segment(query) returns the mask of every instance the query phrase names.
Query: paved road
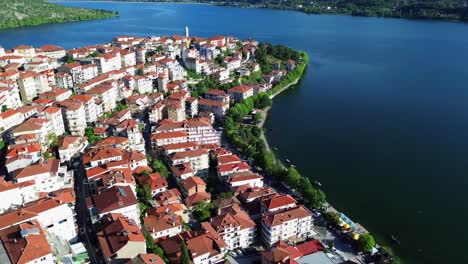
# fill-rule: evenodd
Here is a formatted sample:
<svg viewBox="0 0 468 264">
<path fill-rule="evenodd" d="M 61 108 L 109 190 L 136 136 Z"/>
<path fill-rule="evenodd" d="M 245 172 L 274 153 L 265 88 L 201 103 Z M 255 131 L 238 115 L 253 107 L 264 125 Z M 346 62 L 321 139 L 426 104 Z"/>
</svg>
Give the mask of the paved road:
<svg viewBox="0 0 468 264">
<path fill-rule="evenodd" d="M 80 232 L 80 239 L 85 245 L 92 264 L 93 263 L 104 263 L 104 259 L 100 254 L 96 254 L 97 248 L 94 242 L 98 240 L 92 223 L 90 214 L 86 204 L 86 198 L 89 192 L 88 190 L 88 186 L 85 181 L 86 177 L 85 169 L 80 158 L 75 160 L 79 163 L 79 166 L 75 168 L 74 178 L 75 184 L 75 190 L 76 198 L 75 210 L 77 214 L 77 222 Z"/>
</svg>

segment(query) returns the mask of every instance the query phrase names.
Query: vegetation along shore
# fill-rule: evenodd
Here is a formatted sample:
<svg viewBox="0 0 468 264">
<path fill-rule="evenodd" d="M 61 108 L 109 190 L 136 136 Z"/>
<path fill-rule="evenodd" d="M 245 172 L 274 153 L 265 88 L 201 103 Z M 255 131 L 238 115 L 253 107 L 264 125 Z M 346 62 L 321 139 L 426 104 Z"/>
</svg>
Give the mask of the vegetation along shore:
<svg viewBox="0 0 468 264">
<path fill-rule="evenodd" d="M 0 10 L 0 29 L 4 29 L 52 23 L 59 23 L 109 18 L 119 15 L 116 13 L 111 11 L 105 10 L 89 9 L 83 8 L 69 7 L 40 0 L 0 0 L 0 6 L 3 6 Z"/>
<path fill-rule="evenodd" d="M 166 1 L 162 0 L 115 0 L 126 2 L 170 2 L 193 3 L 204 3 L 225 6 L 229 6 L 291 10 L 312 14 L 340 14 L 358 16 L 390 17 L 397 18 L 428 19 L 463 20 L 468 20 L 468 7 L 466 1 L 450 0 L 432 0 L 424 1 L 408 0 L 404 1 L 394 0 L 370 0 L 366 1 L 358 0 L 344 0 L 332 1 L 328 0 L 308 1 L 299 0 L 287 1 L 257 0 L 212 1 L 208 0 L 170 0 Z"/>
</svg>

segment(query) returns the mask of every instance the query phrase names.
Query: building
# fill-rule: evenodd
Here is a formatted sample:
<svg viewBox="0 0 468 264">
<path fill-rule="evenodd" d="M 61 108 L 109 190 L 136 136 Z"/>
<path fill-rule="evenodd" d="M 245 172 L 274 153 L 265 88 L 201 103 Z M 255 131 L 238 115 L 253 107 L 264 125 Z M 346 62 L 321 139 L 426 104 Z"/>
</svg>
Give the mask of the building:
<svg viewBox="0 0 468 264">
<path fill-rule="evenodd" d="M 111 213 L 103 216 L 99 222 L 95 224 L 96 234 L 100 248 L 106 262 L 107 263 L 125 263 L 130 259 L 137 257 L 138 255 L 146 253 L 146 241 L 138 225 L 132 220 L 119 213 Z"/>
<path fill-rule="evenodd" d="M 117 213 L 121 214 L 127 218 L 134 221 L 139 228 L 140 226 L 140 215 L 139 206 L 135 195 L 129 186 L 113 186 L 109 188 L 102 191 L 96 195 L 92 196 L 94 207 L 92 210 L 92 215 L 96 216 L 100 219 L 104 217 L 107 214 L 113 214 Z"/>
<path fill-rule="evenodd" d="M 54 132 L 53 132 L 56 136 L 60 136 L 64 134 L 65 132 L 64 120 L 63 118 L 61 109 L 58 107 L 50 106 L 46 108 L 42 111 L 43 112 L 38 113 L 38 117 L 41 118 L 51 120 Z"/>
<path fill-rule="evenodd" d="M 26 103 L 30 102 L 39 94 L 47 92 L 51 90 L 51 88 L 49 85 L 48 80 L 46 75 L 32 72 L 25 72 L 20 74 L 18 81 L 19 88 L 21 97 L 23 102 Z"/>
<path fill-rule="evenodd" d="M 83 136 L 85 133 L 85 128 L 87 127 L 86 122 L 86 111 L 83 103 L 69 99 L 61 101 L 56 104 L 61 108 L 64 115 L 65 123 L 67 130 L 71 135 L 76 136 Z"/>
<path fill-rule="evenodd" d="M 12 131 L 12 136 L 14 137 L 17 144 L 22 144 L 21 138 L 26 137 L 32 142 L 36 142 L 40 143 L 43 150 L 44 150 L 49 146 L 50 140 L 49 135 L 54 134 L 54 128 L 51 120 L 45 119 L 34 118 L 30 118 L 16 127 Z"/>
<path fill-rule="evenodd" d="M 201 225 L 203 231 L 198 235 L 187 238 L 185 242 L 189 251 L 191 258 L 194 264 L 205 264 L 216 263 L 220 262 L 224 260 L 224 255 L 227 253 L 228 247 L 227 245 L 217 232 L 213 228 L 208 222 L 202 222 Z"/>
<path fill-rule="evenodd" d="M 255 224 L 246 212 L 242 211 L 238 205 L 234 205 L 226 210 L 220 215 L 216 216 L 211 219 L 211 224 L 221 237 L 225 241 L 230 251 L 237 248 L 248 248 L 254 241 L 256 229 L 256 225 Z"/>
<path fill-rule="evenodd" d="M 304 206 L 300 205 L 289 209 L 270 213 L 262 216 L 261 225 L 262 230 L 261 235 L 263 241 L 266 245 L 270 246 L 281 240 L 285 241 L 289 240 L 295 242 L 304 240 L 314 235 L 314 231 L 312 229 L 313 223 L 312 214 Z"/>
<path fill-rule="evenodd" d="M 30 221 L 37 220 L 39 223 L 45 230 L 49 234 L 54 235 L 59 239 L 61 243 L 73 242 L 77 240 L 77 231 L 75 227 L 75 218 L 74 205 L 72 204 L 64 203 L 58 199 L 46 198 L 25 204 L 16 210 L 5 213 L 0 215 L 0 230 L 22 223 Z"/>
<path fill-rule="evenodd" d="M 168 183 L 166 179 L 161 177 L 159 173 L 152 173 L 152 174 L 140 176 L 138 179 L 141 185 L 148 185 L 151 191 L 152 197 L 156 196 L 157 194 L 165 191 L 168 190 Z"/>
<path fill-rule="evenodd" d="M 31 165 L 19 170 L 12 173 L 12 178 L 18 183 L 27 182 L 31 180 L 35 182 L 36 190 L 39 192 L 49 193 L 57 190 L 65 188 L 69 188 L 73 186 L 73 170 L 67 171 L 67 166 L 60 166 L 60 160 L 51 158 L 49 159 L 39 160 L 39 161 Z"/>
<path fill-rule="evenodd" d="M 100 115 L 99 114 L 98 107 L 96 103 L 96 95 L 79 94 L 71 97 L 70 99 L 74 101 L 82 103 L 84 107 L 85 111 L 86 123 L 91 124 L 89 123 L 94 123 Z"/>
<path fill-rule="evenodd" d="M 150 214 L 146 214 L 143 218 L 143 222 L 146 228 L 153 238 L 156 239 L 166 237 L 172 237 L 182 232 L 182 225 L 183 221 L 181 216 L 169 211 L 165 212 Z"/>
<path fill-rule="evenodd" d="M 226 115 L 227 111 L 229 108 L 229 104 L 230 103 L 221 101 L 209 99 L 199 99 L 198 102 L 198 108 L 199 112 L 210 112 L 214 114 L 216 118 L 221 119 Z"/>
<path fill-rule="evenodd" d="M 232 88 L 228 90 L 231 99 L 236 102 L 240 102 L 248 98 L 249 97 L 253 96 L 254 92 L 254 91 L 253 87 L 245 85 L 240 85 Z"/>
<path fill-rule="evenodd" d="M 41 152 L 41 145 L 36 142 L 32 143 L 23 144 L 15 145 L 9 145 L 6 153 L 5 160 L 6 158 L 5 165 L 8 172 L 11 173 L 19 169 L 25 168 L 25 167 L 38 161 L 42 157 Z"/>
<path fill-rule="evenodd" d="M 248 185 L 251 187 L 263 187 L 263 176 L 260 175 L 249 171 L 245 172 L 235 173 L 226 178 L 226 182 L 229 186 L 231 188 L 240 186 L 244 185 Z"/>
<path fill-rule="evenodd" d="M 9 263 L 13 264 L 32 263 L 44 264 L 55 263 L 56 261 L 43 229 L 36 219 L 9 227 L 0 231 L 0 239 L 2 243 L 0 249 L 3 253 L 0 261 L 5 264 Z"/>
<path fill-rule="evenodd" d="M 224 90 L 220 90 L 212 89 L 213 90 L 209 90 L 205 93 L 205 97 L 206 99 L 215 100 L 217 101 L 229 103 L 230 99 L 230 96 Z"/>
<path fill-rule="evenodd" d="M 34 201 L 39 199 L 38 194 L 36 190 L 35 182 L 32 180 L 19 183 L 14 183 L 11 181 L 6 182 L 3 176 L 0 180 L 0 214 L 13 208 L 20 208 L 23 204 Z"/>
<path fill-rule="evenodd" d="M 194 176 L 195 177 L 190 177 L 186 179 L 181 182 L 182 190 L 183 194 L 187 197 L 197 193 L 205 193 L 206 191 L 206 184 L 201 178 Z"/>
<path fill-rule="evenodd" d="M 89 144 L 87 139 L 85 138 L 87 137 L 70 136 L 66 136 L 59 141 L 58 149 L 59 155 L 61 162 L 64 162 L 69 161 L 73 158 L 78 157 L 79 155 L 84 153 Z"/>
<path fill-rule="evenodd" d="M 181 152 L 177 152 L 170 155 L 170 160 L 171 166 L 179 165 L 181 164 L 188 163 L 193 170 L 196 171 L 196 175 L 205 175 L 208 173 L 209 165 L 209 154 L 208 150 L 204 149 L 197 149 L 195 150 L 190 150 Z"/>
</svg>

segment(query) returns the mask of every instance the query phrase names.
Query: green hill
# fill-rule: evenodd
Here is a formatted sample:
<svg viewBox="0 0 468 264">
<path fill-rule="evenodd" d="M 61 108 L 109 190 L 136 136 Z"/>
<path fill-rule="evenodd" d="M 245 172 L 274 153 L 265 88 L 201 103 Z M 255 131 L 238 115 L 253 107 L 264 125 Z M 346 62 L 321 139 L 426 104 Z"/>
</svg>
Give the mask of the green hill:
<svg viewBox="0 0 468 264">
<path fill-rule="evenodd" d="M 19 27 L 51 23 L 57 23 L 107 18 L 117 15 L 116 13 L 110 11 L 68 7 L 62 5 L 46 2 L 42 0 L 0 0 L 0 29 Z"/>
</svg>

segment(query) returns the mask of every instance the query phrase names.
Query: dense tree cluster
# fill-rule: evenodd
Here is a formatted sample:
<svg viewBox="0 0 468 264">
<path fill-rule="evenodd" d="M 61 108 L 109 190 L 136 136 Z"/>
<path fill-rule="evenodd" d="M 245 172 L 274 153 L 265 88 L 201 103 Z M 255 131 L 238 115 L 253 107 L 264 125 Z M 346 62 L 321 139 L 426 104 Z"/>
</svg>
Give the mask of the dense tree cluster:
<svg viewBox="0 0 468 264">
<path fill-rule="evenodd" d="M 89 9 L 63 6 L 63 5 L 56 4 L 41 0 L 0 0 L 0 6 L 2 7 L 0 10 L 0 29 L 43 24 L 48 23 L 56 23 L 106 18 L 111 17 L 116 15 L 116 13 L 110 11 Z"/>
</svg>

